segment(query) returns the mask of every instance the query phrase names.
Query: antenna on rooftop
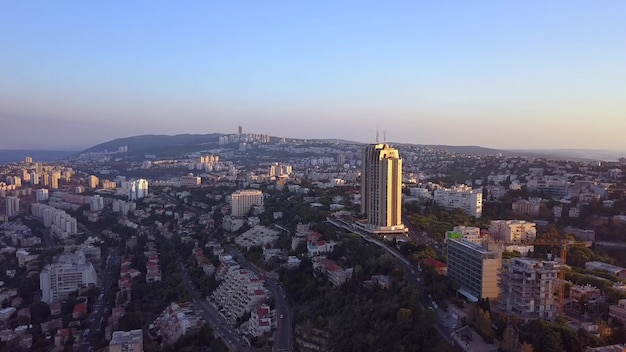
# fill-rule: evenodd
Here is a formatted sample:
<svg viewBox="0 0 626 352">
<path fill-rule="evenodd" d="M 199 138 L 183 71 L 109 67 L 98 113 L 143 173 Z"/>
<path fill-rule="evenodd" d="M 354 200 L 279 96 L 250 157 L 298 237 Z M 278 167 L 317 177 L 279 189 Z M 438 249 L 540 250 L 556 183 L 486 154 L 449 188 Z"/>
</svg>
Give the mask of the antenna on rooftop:
<svg viewBox="0 0 626 352">
<path fill-rule="evenodd" d="M 385 143 L 386 145 L 387 140 L 386 142 L 387 138 L 387 134 L 386 130 L 384 131 L 383 132 L 383 143 Z"/>
<path fill-rule="evenodd" d="M 376 144 L 379 144 L 379 128 L 377 124 L 376 137 Z"/>
</svg>

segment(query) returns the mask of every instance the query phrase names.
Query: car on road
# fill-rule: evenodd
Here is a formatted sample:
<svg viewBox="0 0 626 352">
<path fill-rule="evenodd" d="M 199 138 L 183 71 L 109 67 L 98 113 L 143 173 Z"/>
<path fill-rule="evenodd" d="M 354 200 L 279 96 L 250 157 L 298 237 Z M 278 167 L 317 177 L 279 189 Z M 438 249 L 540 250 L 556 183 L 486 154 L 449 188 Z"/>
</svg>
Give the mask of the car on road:
<svg viewBox="0 0 626 352">
<path fill-rule="evenodd" d="M 280 319 L 283 319 L 284 317 L 284 316 L 282 313 L 280 316 Z"/>
</svg>

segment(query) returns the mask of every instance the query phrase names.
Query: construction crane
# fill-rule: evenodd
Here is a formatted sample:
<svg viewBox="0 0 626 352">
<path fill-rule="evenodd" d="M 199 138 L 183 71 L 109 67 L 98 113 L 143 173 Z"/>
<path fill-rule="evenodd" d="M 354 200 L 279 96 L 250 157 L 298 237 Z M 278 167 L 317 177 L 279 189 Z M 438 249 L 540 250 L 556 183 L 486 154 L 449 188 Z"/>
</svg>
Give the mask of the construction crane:
<svg viewBox="0 0 626 352">
<path fill-rule="evenodd" d="M 565 269 L 567 254 L 570 248 L 575 247 L 591 247 L 592 243 L 591 241 L 578 241 L 566 239 L 536 239 L 531 243 L 535 245 L 560 247 L 560 261 L 559 280 L 557 302 L 557 312 L 561 317 L 563 314 L 565 299 Z"/>
</svg>

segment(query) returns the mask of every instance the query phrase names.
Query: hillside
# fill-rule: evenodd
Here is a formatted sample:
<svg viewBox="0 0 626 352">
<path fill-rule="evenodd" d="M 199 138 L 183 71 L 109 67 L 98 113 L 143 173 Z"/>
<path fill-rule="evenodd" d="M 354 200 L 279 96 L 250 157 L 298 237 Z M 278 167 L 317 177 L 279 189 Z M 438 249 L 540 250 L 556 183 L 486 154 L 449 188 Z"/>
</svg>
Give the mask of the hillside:
<svg viewBox="0 0 626 352">
<path fill-rule="evenodd" d="M 32 157 L 34 162 L 45 162 L 56 161 L 67 157 L 76 153 L 73 151 L 58 151 L 36 150 L 0 150 L 0 164 L 5 164 L 24 161 L 26 156 Z"/>
<path fill-rule="evenodd" d="M 80 153 L 111 151 L 115 151 L 121 146 L 127 146 L 130 153 L 165 154 L 185 153 L 218 147 L 218 138 L 224 134 L 218 133 L 210 134 L 149 135 L 144 135 L 120 138 L 91 147 Z M 440 151 L 446 151 L 458 154 L 475 155 L 479 156 L 498 155 L 517 157 L 542 158 L 581 161 L 599 160 L 614 161 L 626 154 L 626 152 L 584 149 L 539 149 L 517 150 L 497 149 L 475 146 L 427 145 L 391 142 L 397 146 L 401 145 L 422 147 Z M 362 143 L 338 139 L 312 139 L 308 142 L 323 142 L 345 144 L 360 144 Z M 13 157 L 7 160 L 20 161 Z M 68 155 L 61 154 L 57 159 Z M 289 140 L 299 140 L 294 137 Z M 47 152 L 51 153 L 62 153 L 66 152 Z"/>
<path fill-rule="evenodd" d="M 143 135 L 124 138 L 120 138 L 91 147 L 81 152 L 82 153 L 109 151 L 115 151 L 121 146 L 127 146 L 130 152 L 144 152 L 149 153 L 165 149 L 180 147 L 190 147 L 217 144 L 220 134 L 214 133 L 212 134 L 190 134 L 168 135 Z"/>
</svg>

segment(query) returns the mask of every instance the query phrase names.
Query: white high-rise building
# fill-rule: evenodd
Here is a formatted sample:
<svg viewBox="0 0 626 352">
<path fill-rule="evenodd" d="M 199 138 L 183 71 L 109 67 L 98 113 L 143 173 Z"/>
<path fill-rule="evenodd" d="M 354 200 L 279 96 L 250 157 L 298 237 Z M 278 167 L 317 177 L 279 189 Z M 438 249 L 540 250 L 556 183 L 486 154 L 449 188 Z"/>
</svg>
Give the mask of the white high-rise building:
<svg viewBox="0 0 626 352">
<path fill-rule="evenodd" d="M 8 176 L 6 180 L 8 185 L 15 185 L 16 188 L 20 188 L 21 186 L 21 178 L 18 176 Z"/>
<path fill-rule="evenodd" d="M 34 216 L 43 219 L 44 226 L 51 229 L 51 232 L 59 238 L 66 239 L 73 235 L 77 234 L 78 232 L 76 219 L 72 217 L 64 211 L 41 203 L 35 203 L 31 205 L 31 211 Z"/>
<path fill-rule="evenodd" d="M 259 190 L 255 190 L 248 189 L 244 190 L 239 190 L 233 193 L 230 197 L 231 215 L 237 217 L 243 217 L 250 211 L 252 206 L 263 206 L 264 202 L 264 194 Z"/>
<path fill-rule="evenodd" d="M 268 172 L 270 177 L 277 176 L 277 177 L 290 175 L 292 172 L 292 165 L 286 164 L 273 163 L 269 168 L 269 172 Z"/>
<path fill-rule="evenodd" d="M 39 177 L 39 173 L 35 172 L 31 172 L 30 175 L 30 180 L 31 184 L 36 185 L 38 185 L 40 181 Z"/>
<path fill-rule="evenodd" d="M 94 175 L 90 175 L 88 178 L 88 184 L 89 188 L 90 188 L 94 189 L 98 187 L 99 182 L 99 178 L 98 177 Z"/>
<path fill-rule="evenodd" d="M 20 199 L 16 196 L 7 196 L 6 199 L 6 212 L 7 218 L 10 218 L 16 215 L 20 212 Z"/>
<path fill-rule="evenodd" d="M 72 254 L 62 256 L 57 263 L 46 265 L 40 274 L 40 286 L 42 294 L 41 300 L 49 304 L 55 302 L 59 302 L 69 297 L 70 293 L 75 291 L 84 286 L 96 285 L 98 279 L 97 274 L 93 266 L 90 262 L 86 261 L 84 255 L 80 254 Z"/>
<path fill-rule="evenodd" d="M 139 179 L 130 182 L 130 187 L 128 195 L 130 200 L 134 200 L 143 198 L 147 196 L 148 196 L 148 181 L 144 179 Z"/>
<path fill-rule="evenodd" d="M 121 181 L 121 186 L 118 190 L 118 194 L 126 196 L 130 200 L 135 200 L 143 198 L 148 196 L 148 181 L 144 179 L 139 179 L 131 181 Z"/>
<path fill-rule="evenodd" d="M 35 190 L 37 203 L 38 202 L 47 201 L 49 198 L 49 193 L 48 189 L 42 188 L 44 189 L 37 189 Z"/>
<path fill-rule="evenodd" d="M 30 182 L 31 179 L 30 176 L 29 170 L 25 169 L 22 169 L 21 172 L 21 177 L 24 182 Z"/>
<path fill-rule="evenodd" d="M 367 220 L 366 229 L 371 232 L 380 234 L 391 233 L 404 233 L 409 230 L 403 225 L 401 218 L 402 206 L 402 162 L 397 149 L 393 148 L 386 144 L 373 144 L 366 147 L 362 153 L 361 188 L 361 214 L 366 216 Z"/>
<path fill-rule="evenodd" d="M 56 171 L 51 174 L 50 175 L 50 188 L 53 189 L 58 189 L 59 187 L 59 183 L 61 176 L 60 172 L 58 171 Z"/>
<path fill-rule="evenodd" d="M 479 219 L 482 215 L 482 191 L 474 190 L 471 187 L 464 185 L 454 187 L 438 189 L 434 191 L 434 200 L 436 204 L 447 209 L 461 209 L 469 215 Z"/>
</svg>

